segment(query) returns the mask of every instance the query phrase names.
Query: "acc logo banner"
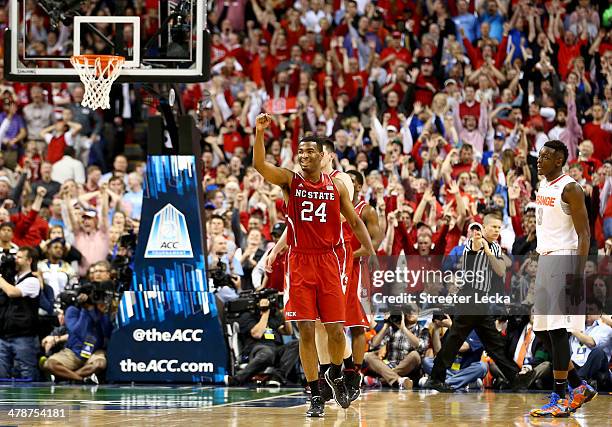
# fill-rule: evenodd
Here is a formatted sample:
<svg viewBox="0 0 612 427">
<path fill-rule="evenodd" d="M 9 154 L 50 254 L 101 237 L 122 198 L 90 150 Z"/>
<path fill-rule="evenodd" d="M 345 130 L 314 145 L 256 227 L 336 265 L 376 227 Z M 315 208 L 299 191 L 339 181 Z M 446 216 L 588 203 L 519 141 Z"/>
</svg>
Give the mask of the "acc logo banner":
<svg viewBox="0 0 612 427">
<path fill-rule="evenodd" d="M 155 214 L 146 247 L 144 258 L 193 258 L 193 253 L 185 216 L 171 204 L 167 204 L 165 207 Z"/>
</svg>

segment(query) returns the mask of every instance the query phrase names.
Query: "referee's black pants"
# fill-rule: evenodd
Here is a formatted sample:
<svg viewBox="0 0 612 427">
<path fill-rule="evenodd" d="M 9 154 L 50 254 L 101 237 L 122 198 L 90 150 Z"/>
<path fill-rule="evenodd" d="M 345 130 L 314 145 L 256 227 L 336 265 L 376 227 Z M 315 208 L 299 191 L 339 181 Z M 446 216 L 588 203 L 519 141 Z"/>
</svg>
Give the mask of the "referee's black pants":
<svg viewBox="0 0 612 427">
<path fill-rule="evenodd" d="M 504 340 L 500 333 L 496 328 L 495 323 L 495 317 L 491 315 L 455 315 L 451 328 L 446 332 L 446 336 L 439 352 L 434 359 L 434 365 L 431 374 L 433 380 L 445 381 L 447 369 L 451 366 L 462 345 L 472 330 L 475 330 L 486 352 L 494 361 L 508 381 L 512 382 L 519 371 L 519 369 L 515 362 L 505 354 Z"/>
</svg>

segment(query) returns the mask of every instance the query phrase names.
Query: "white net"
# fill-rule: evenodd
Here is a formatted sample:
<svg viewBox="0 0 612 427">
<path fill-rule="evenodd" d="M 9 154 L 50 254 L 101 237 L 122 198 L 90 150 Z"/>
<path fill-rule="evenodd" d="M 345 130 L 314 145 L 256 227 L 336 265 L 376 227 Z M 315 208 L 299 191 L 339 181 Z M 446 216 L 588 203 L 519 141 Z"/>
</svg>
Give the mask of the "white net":
<svg viewBox="0 0 612 427">
<path fill-rule="evenodd" d="M 119 75 L 125 60 L 123 57 L 103 55 L 98 56 L 92 55 L 71 56 L 71 62 L 78 73 L 85 89 L 84 97 L 80 105 L 93 109 L 102 108 L 100 109 L 110 109 L 110 101 L 109 96 L 112 85 Z"/>
</svg>

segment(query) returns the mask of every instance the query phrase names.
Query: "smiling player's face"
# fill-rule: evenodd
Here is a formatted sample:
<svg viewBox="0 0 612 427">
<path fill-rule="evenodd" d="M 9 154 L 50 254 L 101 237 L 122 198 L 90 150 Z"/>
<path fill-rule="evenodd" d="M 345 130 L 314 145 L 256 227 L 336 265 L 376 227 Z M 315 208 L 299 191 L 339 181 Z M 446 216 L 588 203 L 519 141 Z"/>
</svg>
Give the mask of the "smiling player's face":
<svg viewBox="0 0 612 427">
<path fill-rule="evenodd" d="M 311 173 L 316 172 L 321 170 L 321 163 L 323 159 L 324 153 L 318 150 L 316 142 L 306 141 L 300 144 L 298 148 L 298 157 L 299 163 L 303 171 L 307 173 Z"/>
</svg>

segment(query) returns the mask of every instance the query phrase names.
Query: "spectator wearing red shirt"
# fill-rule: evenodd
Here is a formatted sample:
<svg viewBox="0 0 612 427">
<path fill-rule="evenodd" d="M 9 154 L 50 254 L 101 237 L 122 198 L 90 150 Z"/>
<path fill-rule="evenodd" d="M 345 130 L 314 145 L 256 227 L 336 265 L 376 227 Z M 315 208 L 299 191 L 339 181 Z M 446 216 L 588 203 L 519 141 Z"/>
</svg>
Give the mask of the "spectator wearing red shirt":
<svg viewBox="0 0 612 427">
<path fill-rule="evenodd" d="M 349 85 L 352 89 L 350 93 L 349 92 L 349 97 L 352 98 L 357 95 L 357 91 L 359 87 L 363 87 L 364 83 L 368 81 L 368 70 L 359 70 L 359 61 L 355 58 L 348 58 L 348 69 L 345 68 L 345 78 L 349 83 Z"/>
<path fill-rule="evenodd" d="M 214 65 L 224 60 L 228 53 L 228 49 L 222 42 L 221 37 L 217 34 L 213 34 L 212 38 L 211 47 L 211 53 L 210 55 L 211 65 Z"/>
<path fill-rule="evenodd" d="M 66 146 L 74 146 L 74 139 L 83 127 L 80 123 L 60 119 L 54 124 L 45 128 L 40 132 L 40 136 L 48 144 L 47 149 L 46 160 L 52 164 L 60 160 L 63 156 Z"/>
<path fill-rule="evenodd" d="M 467 37 L 465 37 L 463 28 L 460 28 L 460 30 L 467 55 L 470 59 L 473 69 L 477 70 L 486 63 L 491 61 L 497 70 L 502 67 L 507 54 L 506 50 L 508 39 L 508 34 L 510 27 L 506 22 L 504 25 L 503 38 L 495 54 L 492 46 L 488 44 L 484 45 L 481 50 L 475 48 Z"/>
<path fill-rule="evenodd" d="M 241 147 L 247 152 L 249 148 L 249 144 L 248 137 L 241 132 L 238 128 L 238 124 L 235 116 L 230 116 L 226 121 L 226 127 L 220 129 L 220 137 L 222 140 L 223 150 L 228 157 L 232 157 L 237 147 Z"/>
<path fill-rule="evenodd" d="M 382 89 L 382 93 L 385 94 L 389 93 L 391 91 L 395 91 L 400 99 L 403 99 L 405 94 L 408 89 L 409 85 L 408 78 L 405 66 L 401 62 L 394 68 L 395 72 L 391 76 L 391 81 Z"/>
<path fill-rule="evenodd" d="M 475 159 L 474 154 L 473 147 L 469 144 L 463 144 L 459 152 L 459 162 L 452 166 L 452 170 L 451 177 L 456 180 L 460 174 L 464 172 L 476 172 L 481 180 L 486 173 L 484 168 L 482 164 Z M 453 155 L 452 153 L 449 153 L 449 157 Z"/>
<path fill-rule="evenodd" d="M 395 69 L 395 67 L 401 63 L 405 65 L 410 65 L 412 62 L 412 54 L 405 48 L 401 46 L 401 38 L 402 34 L 398 31 L 394 31 L 392 34 L 392 40 L 389 46 L 382 51 L 380 55 L 381 65 L 387 66 L 387 70 L 391 71 Z"/>
<path fill-rule="evenodd" d="M 257 54 L 252 60 L 250 73 L 253 80 L 259 87 L 264 86 L 266 82 L 272 81 L 275 74 L 275 69 L 278 64 L 278 62 L 276 58 L 270 54 L 270 49 L 268 41 L 262 38 L 259 43 Z"/>
<path fill-rule="evenodd" d="M 434 96 L 439 90 L 439 83 L 437 79 L 434 75 L 434 66 L 431 58 L 426 57 L 421 60 L 419 72 L 413 70 L 411 73 L 415 88 L 415 95 L 414 93 L 415 102 L 419 102 L 423 105 L 430 106 Z"/>
<path fill-rule="evenodd" d="M 279 63 L 288 59 L 289 59 L 289 49 L 290 45 L 288 44 L 286 35 L 282 29 L 274 32 L 272 39 L 270 43 L 270 52 L 275 59 Z"/>
<path fill-rule="evenodd" d="M 584 26 L 583 31 L 579 40 L 572 31 L 565 31 L 562 39 L 558 29 L 563 27 L 561 17 L 563 10 L 559 8 L 552 12 L 552 16 L 548 25 L 548 37 L 550 41 L 556 45 L 555 50 L 557 51 L 558 71 L 562 79 L 566 79 L 575 58 L 581 55 L 581 47 L 586 45 L 588 37 L 587 26 Z"/>
<path fill-rule="evenodd" d="M 290 46 L 297 45 L 301 37 L 306 34 L 306 29 L 302 24 L 300 20 L 300 13 L 295 8 L 291 8 L 287 13 L 287 19 L 280 22 L 280 25 L 285 31 L 288 45 Z"/>
<path fill-rule="evenodd" d="M 477 122 L 479 120 L 480 112 L 480 103 L 476 101 L 476 88 L 472 85 L 466 85 L 464 89 L 464 102 L 461 103 L 459 107 L 459 114 L 462 120 L 466 115 L 471 115 L 476 118 Z"/>
<path fill-rule="evenodd" d="M 416 228 L 413 228 L 412 217 L 414 210 L 411 205 L 405 205 L 396 210 L 387 214 L 387 227 L 385 239 L 386 244 L 384 248 L 385 255 L 398 256 L 404 248 L 406 251 L 411 241 L 416 241 Z"/>
<path fill-rule="evenodd" d="M 612 153 L 612 133 L 602 128 L 604 113 L 604 108 L 600 105 L 594 105 L 592 108 L 592 113 L 593 121 L 584 125 L 583 132 L 584 138 L 590 140 L 593 145 L 593 157 L 602 162 L 610 157 Z"/>
<path fill-rule="evenodd" d="M 10 219 L 15 225 L 13 241 L 17 246 L 30 246 L 35 247 L 48 237 L 48 223 L 38 215 L 42 205 L 45 195 L 48 193 L 44 187 L 40 186 L 36 190 L 36 195 L 34 199 L 24 199 L 21 212 L 11 215 Z"/>
</svg>

